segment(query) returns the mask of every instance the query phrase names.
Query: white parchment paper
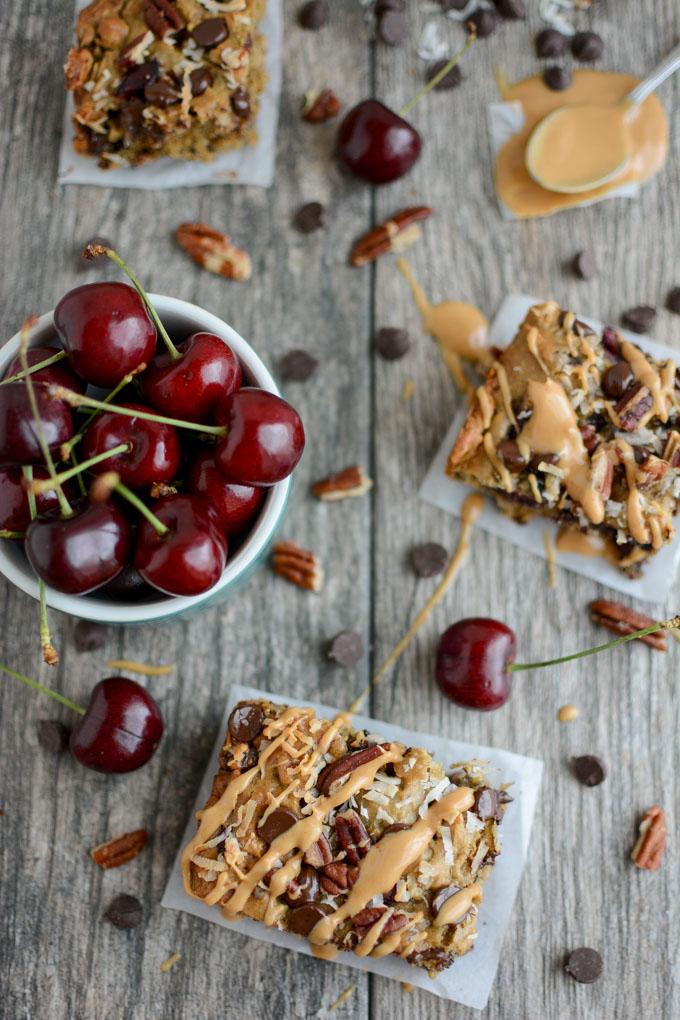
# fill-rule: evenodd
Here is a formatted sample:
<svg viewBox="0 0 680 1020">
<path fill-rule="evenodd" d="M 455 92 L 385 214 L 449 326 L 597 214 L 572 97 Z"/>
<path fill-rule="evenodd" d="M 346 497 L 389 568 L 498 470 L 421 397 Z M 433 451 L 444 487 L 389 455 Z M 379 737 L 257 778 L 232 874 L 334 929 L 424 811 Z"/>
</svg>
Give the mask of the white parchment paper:
<svg viewBox="0 0 680 1020">
<path fill-rule="evenodd" d="M 497 749 L 465 743 L 446 737 L 422 734 L 405 728 L 358 715 L 352 720 L 356 726 L 409 745 L 425 747 L 447 767 L 456 762 L 477 759 L 489 762 L 498 781 L 513 783 L 510 792 L 514 799 L 506 811 L 501 827 L 503 850 L 490 877 L 484 885 L 484 894 L 478 919 L 479 936 L 471 952 L 457 960 L 448 970 L 433 980 L 424 971 L 399 959 L 360 958 L 349 952 L 339 953 L 335 960 L 348 966 L 414 984 L 439 996 L 479 1009 L 486 1005 L 497 968 L 504 935 L 510 919 L 526 856 L 543 768 L 541 761 Z M 218 908 L 208 906 L 184 893 L 180 864 L 182 850 L 196 832 L 196 821 L 193 814 L 188 823 L 161 904 L 165 907 L 184 911 L 240 933 L 311 956 L 311 948 L 307 940 L 248 919 L 235 922 L 224 919 Z M 239 700 L 265 698 L 274 702 L 297 706 L 311 705 L 321 718 L 332 719 L 338 710 L 318 703 L 283 697 L 248 687 L 234 685 L 229 695 L 215 745 L 195 801 L 195 810 L 200 810 L 208 799 L 231 709 Z M 334 965 L 319 961 L 319 966 Z"/>
<path fill-rule="evenodd" d="M 67 93 L 59 159 L 58 182 L 64 184 L 87 184 L 105 187 L 156 190 L 215 184 L 242 184 L 270 187 L 274 180 L 276 141 L 282 73 L 282 48 L 283 26 L 281 0 L 268 0 L 264 17 L 260 26 L 266 45 L 265 61 L 268 80 L 261 97 L 257 123 L 258 140 L 255 145 L 220 153 L 209 163 L 162 158 L 139 167 L 121 167 L 105 170 L 98 167 L 96 157 L 82 156 L 73 150 L 71 116 L 73 112 L 73 98 Z M 76 14 L 88 4 L 89 0 L 76 0 Z"/>
<path fill-rule="evenodd" d="M 557 564 L 638 599 L 657 602 L 663 601 L 674 583 L 680 558 L 680 534 L 676 533 L 675 538 L 645 564 L 643 576 L 634 581 L 600 557 L 587 557 L 576 554 L 556 553 Z M 445 473 L 445 465 L 466 414 L 466 409 L 461 409 L 448 430 L 423 481 L 419 494 L 423 500 L 459 517 L 462 505 L 471 488 L 450 478 Z M 545 559 L 544 534 L 549 532 L 554 542 L 557 536 L 557 523 L 537 517 L 519 525 L 500 512 L 493 500 L 487 499 L 477 523 L 479 527 Z M 502 303 L 490 329 L 489 344 L 504 349 L 512 341 L 529 308 L 541 300 L 527 295 L 514 294 L 507 297 Z M 664 360 L 670 358 L 678 361 L 678 352 L 641 336 L 620 329 L 621 334 L 655 357 Z M 603 324 L 589 316 L 579 314 L 578 318 L 588 323 L 601 333 Z"/>
</svg>

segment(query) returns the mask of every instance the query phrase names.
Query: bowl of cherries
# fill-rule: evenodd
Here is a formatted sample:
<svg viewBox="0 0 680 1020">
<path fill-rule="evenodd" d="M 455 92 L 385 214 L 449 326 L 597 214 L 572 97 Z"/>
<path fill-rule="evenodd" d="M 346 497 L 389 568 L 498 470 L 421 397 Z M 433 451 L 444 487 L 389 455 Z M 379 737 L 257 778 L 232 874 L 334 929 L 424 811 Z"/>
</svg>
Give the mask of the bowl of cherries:
<svg viewBox="0 0 680 1020">
<path fill-rule="evenodd" d="M 116 624 L 143 623 L 182 615 L 230 594 L 263 557 L 284 512 L 293 472 L 304 450 L 304 429 L 298 413 L 281 397 L 273 377 L 250 345 L 220 318 L 184 300 L 148 294 L 114 251 L 91 245 L 89 257 L 107 256 L 126 272 L 131 282 L 95 282 L 69 290 L 52 312 L 31 320 L 0 351 L 0 573 L 22 590 L 46 605 L 81 618 Z"/>
</svg>

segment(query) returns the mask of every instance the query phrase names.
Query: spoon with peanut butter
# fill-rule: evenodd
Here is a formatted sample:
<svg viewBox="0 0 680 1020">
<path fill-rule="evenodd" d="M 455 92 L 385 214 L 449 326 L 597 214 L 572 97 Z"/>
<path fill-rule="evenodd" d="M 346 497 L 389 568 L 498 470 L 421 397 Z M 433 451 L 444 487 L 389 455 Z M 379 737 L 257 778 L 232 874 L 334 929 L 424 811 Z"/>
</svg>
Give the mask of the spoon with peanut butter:
<svg viewBox="0 0 680 1020">
<path fill-rule="evenodd" d="M 576 104 L 559 107 L 541 120 L 533 130 L 526 147 L 525 162 L 530 176 L 542 187 L 550 191 L 567 194 L 588 191 L 611 182 L 626 171 L 632 156 L 631 124 L 640 105 L 664 81 L 680 67 L 680 44 L 678 44 L 656 68 L 617 104 Z"/>
</svg>

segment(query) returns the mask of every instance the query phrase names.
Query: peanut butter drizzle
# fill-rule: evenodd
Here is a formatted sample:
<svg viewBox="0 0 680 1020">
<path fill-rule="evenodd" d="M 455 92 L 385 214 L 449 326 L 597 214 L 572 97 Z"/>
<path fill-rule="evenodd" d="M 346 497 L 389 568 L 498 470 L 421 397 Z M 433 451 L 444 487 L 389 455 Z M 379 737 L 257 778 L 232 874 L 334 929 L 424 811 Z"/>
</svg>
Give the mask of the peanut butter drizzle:
<svg viewBox="0 0 680 1020">
<path fill-rule="evenodd" d="M 504 367 L 499 361 L 495 360 L 492 367 L 495 371 L 501 394 L 504 409 L 507 416 L 512 425 L 517 429 L 517 421 L 512 406 L 512 398 L 506 372 Z"/>
<path fill-rule="evenodd" d="M 590 535 L 573 528 L 564 528 L 559 531 L 555 544 L 556 549 L 558 553 L 569 553 L 589 557 L 601 557 L 612 563 L 618 563 L 614 543 L 603 537 Z"/>
<path fill-rule="evenodd" d="M 435 927 L 439 927 L 459 922 L 470 909 L 473 904 L 482 901 L 482 887 L 478 882 L 460 890 L 446 900 L 437 914 L 433 922 Z"/>
<path fill-rule="evenodd" d="M 543 359 L 539 347 L 539 341 L 541 338 L 539 332 L 535 327 L 531 327 L 527 332 L 527 345 L 530 352 L 545 375 L 550 377 L 550 372 Z"/>
<path fill-rule="evenodd" d="M 323 945 L 316 945 L 312 944 L 311 948 L 312 954 L 315 958 L 331 961 L 337 956 L 339 951 L 338 947 L 330 943 Z"/>
<path fill-rule="evenodd" d="M 604 518 L 604 501 L 592 484 L 589 459 L 577 423 L 575 415 L 564 389 L 554 380 L 548 379 L 542 383 L 531 379 L 528 384 L 527 395 L 533 409 L 531 417 L 517 437 L 517 443 L 522 453 L 528 459 L 532 452 L 549 453 L 559 457 L 559 467 L 564 473 L 563 482 L 571 498 L 581 505 L 586 516 L 595 524 L 600 524 Z"/>
<path fill-rule="evenodd" d="M 494 443 L 491 433 L 488 431 L 483 434 L 483 444 L 484 450 L 488 459 L 492 465 L 505 491 L 512 492 L 513 486 L 512 478 L 508 470 L 498 455 Z"/>
<path fill-rule="evenodd" d="M 501 91 L 503 100 L 520 102 L 523 108 L 525 120 L 524 127 L 501 148 L 496 161 L 496 191 L 501 201 L 520 218 L 543 216 L 601 197 L 624 184 L 632 182 L 642 183 L 660 170 L 666 159 L 668 139 L 668 125 L 666 115 L 657 96 L 651 95 L 640 106 L 630 123 L 631 159 L 625 171 L 615 179 L 594 189 L 576 194 L 563 194 L 545 189 L 533 180 L 526 169 L 525 152 L 528 140 L 536 124 L 554 109 L 567 105 L 583 104 L 614 105 L 639 83 L 639 79 L 632 75 L 592 70 L 576 70 L 569 89 L 555 92 L 547 88 L 538 74 Z M 586 153 L 590 143 L 594 149 L 598 141 L 584 137 L 581 149 Z"/>
<path fill-rule="evenodd" d="M 633 450 L 629 443 L 622 439 L 616 439 L 616 445 L 623 459 L 628 489 L 628 494 L 626 502 L 628 530 L 636 542 L 643 545 L 649 543 L 650 537 L 642 508 L 640 495 L 637 485 L 637 467 Z"/>
<path fill-rule="evenodd" d="M 422 913 L 418 912 L 411 917 L 409 922 L 400 929 L 389 935 L 378 944 L 373 950 L 370 955 L 374 958 L 382 958 L 393 952 L 400 944 L 403 938 L 423 917 Z M 410 940 L 406 945 L 408 952 L 412 951 L 413 944 Z"/>
<path fill-rule="evenodd" d="M 419 820 L 406 830 L 389 833 L 372 846 L 361 862 L 358 876 L 344 904 L 325 917 L 320 919 L 309 934 L 310 942 L 321 944 L 331 941 L 335 930 L 342 921 L 363 909 L 374 897 L 391 889 L 407 869 L 421 858 L 440 825 L 445 822 L 451 824 L 459 814 L 469 809 L 474 803 L 473 791 L 466 787 L 459 787 L 432 804 L 423 818 Z"/>
<path fill-rule="evenodd" d="M 550 532 L 546 531 L 543 535 L 544 548 L 546 559 L 548 587 L 552 588 L 556 588 L 556 572 L 555 549 Z"/>
<path fill-rule="evenodd" d="M 277 898 L 285 892 L 290 882 L 297 878 L 301 869 L 303 853 L 298 853 L 289 859 L 281 868 L 277 869 L 271 879 L 269 887 L 269 900 L 264 917 L 264 923 L 270 926 L 275 924 L 284 911 L 283 905 L 277 902 Z"/>
<path fill-rule="evenodd" d="M 378 919 L 371 927 L 355 949 L 356 956 L 369 956 L 380 939 L 380 936 L 388 921 L 394 912 L 392 908 L 387 908 Z"/>
<path fill-rule="evenodd" d="M 494 412 L 494 403 L 485 384 L 476 389 L 476 394 L 482 416 L 482 426 L 484 431 L 487 431 L 490 427 Z"/>
<path fill-rule="evenodd" d="M 670 358 L 662 367 L 660 375 L 641 350 L 631 343 L 623 341 L 621 345 L 621 353 L 630 366 L 637 380 L 651 392 L 653 402 L 651 408 L 639 421 L 638 428 L 642 426 L 655 415 L 663 422 L 668 420 L 668 402 L 672 401 L 674 387 L 676 366 Z"/>
</svg>

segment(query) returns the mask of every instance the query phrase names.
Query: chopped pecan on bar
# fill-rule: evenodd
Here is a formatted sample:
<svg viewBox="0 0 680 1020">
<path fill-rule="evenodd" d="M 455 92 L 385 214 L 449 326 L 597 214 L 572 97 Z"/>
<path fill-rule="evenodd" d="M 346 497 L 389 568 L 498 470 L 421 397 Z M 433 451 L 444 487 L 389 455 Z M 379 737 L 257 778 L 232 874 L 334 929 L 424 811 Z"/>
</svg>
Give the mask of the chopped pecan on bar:
<svg viewBox="0 0 680 1020">
<path fill-rule="evenodd" d="M 370 490 L 373 484 L 372 480 L 366 475 L 362 467 L 358 465 L 353 465 L 320 480 L 313 484 L 311 491 L 318 498 L 323 501 L 338 501 L 346 498 L 361 496 Z"/>
<path fill-rule="evenodd" d="M 326 766 L 318 775 L 316 785 L 320 792 L 325 795 L 330 792 L 334 784 L 359 767 L 383 755 L 390 748 L 389 744 L 369 746 L 345 755 Z"/>
<path fill-rule="evenodd" d="M 632 432 L 637 429 L 641 421 L 645 417 L 652 407 L 653 401 L 652 394 L 648 388 L 637 382 L 627 390 L 614 407 L 619 420 L 619 426 L 623 431 Z"/>
<path fill-rule="evenodd" d="M 647 810 L 643 816 L 639 825 L 639 835 L 631 853 L 631 857 L 635 865 L 642 869 L 656 871 L 660 869 L 666 846 L 667 825 L 664 811 L 659 806 L 655 805 Z"/>
<path fill-rule="evenodd" d="M 179 225 L 176 231 L 176 239 L 185 252 L 202 268 L 221 276 L 239 281 L 248 280 L 252 273 L 251 260 L 247 253 L 232 244 L 229 236 L 203 223 L 185 223 Z"/>
<path fill-rule="evenodd" d="M 595 600 L 590 605 L 591 618 L 593 622 L 602 626 L 616 634 L 625 635 L 652 625 L 657 622 L 652 618 L 620 603 L 607 600 Z M 643 636 L 636 639 L 659 651 L 665 652 L 667 648 L 665 629 Z"/>
<path fill-rule="evenodd" d="M 168 33 L 177 31 L 183 28 L 185 23 L 176 6 L 169 0 L 144 0 L 143 7 L 144 18 L 148 26 L 159 39 L 163 40 Z"/>
<path fill-rule="evenodd" d="M 417 224 L 431 216 L 433 210 L 428 206 L 418 206 L 404 209 L 397 212 L 388 220 L 378 225 L 358 240 L 351 251 L 350 260 L 351 265 L 358 267 L 373 261 L 385 253 L 403 251 L 419 237 L 421 232 Z"/>
<path fill-rule="evenodd" d="M 338 114 L 342 104 L 334 92 L 327 88 L 322 90 L 308 90 L 305 95 L 302 115 L 304 120 L 313 123 L 317 123 L 327 121 Z"/>
<path fill-rule="evenodd" d="M 355 810 L 351 810 L 335 815 L 335 828 L 340 849 L 345 853 L 345 859 L 351 864 L 357 865 L 361 858 L 367 854 L 371 844 L 370 837 L 362 820 Z"/>
<path fill-rule="evenodd" d="M 275 573 L 299 587 L 314 592 L 319 592 L 323 586 L 324 574 L 318 558 L 314 552 L 301 548 L 296 542 L 277 542 L 274 547 L 273 566 Z"/>
<path fill-rule="evenodd" d="M 117 868 L 135 858 L 143 849 L 147 840 L 147 831 L 139 829 L 97 846 L 90 851 L 90 855 L 95 863 L 103 869 Z"/>
</svg>

